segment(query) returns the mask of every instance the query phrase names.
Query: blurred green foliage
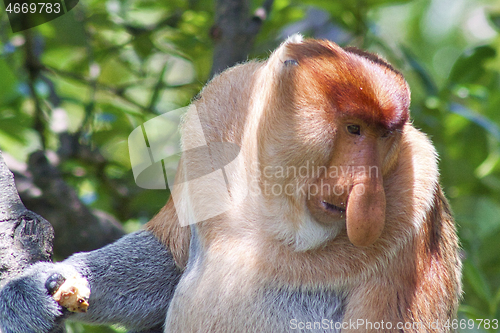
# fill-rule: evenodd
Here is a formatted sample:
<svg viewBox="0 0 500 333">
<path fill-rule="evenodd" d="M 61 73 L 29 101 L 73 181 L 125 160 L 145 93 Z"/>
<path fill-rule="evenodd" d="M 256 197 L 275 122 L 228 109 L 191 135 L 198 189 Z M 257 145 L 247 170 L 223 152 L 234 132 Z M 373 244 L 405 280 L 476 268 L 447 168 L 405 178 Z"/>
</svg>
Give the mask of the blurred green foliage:
<svg viewBox="0 0 500 333">
<path fill-rule="evenodd" d="M 45 145 L 49 149 L 58 150 L 60 132 L 79 133 L 81 141 L 99 149 L 107 161 L 100 170 L 80 159 L 68 159 L 61 166 L 66 180 L 76 188 L 86 203 L 109 212 L 131 226 L 147 221 L 164 203 L 169 194 L 164 191 L 142 191 L 134 186 L 128 158 L 127 138 L 131 131 L 145 121 L 162 113 L 187 105 L 208 79 L 211 67 L 213 43 L 209 35 L 215 18 L 213 1 L 205 0 L 180 0 L 160 1 L 138 0 L 86 0 L 81 2 L 66 15 L 26 32 L 12 34 L 4 11 L 0 16 L 0 149 L 25 162 L 29 153 Z M 500 319 L 500 111 L 500 4 L 483 0 L 353 0 L 341 1 L 305 0 L 276 0 L 273 7 L 258 36 L 252 57 L 264 58 L 288 33 L 299 32 L 311 36 L 332 38 L 341 44 L 351 44 L 381 54 L 403 72 L 412 88 L 412 116 L 414 123 L 431 137 L 440 155 L 441 182 L 454 210 L 463 249 L 464 267 L 463 273 L 464 295 L 459 318 Z M 25 66 L 27 40 L 34 42 L 35 55 L 44 67 L 30 89 L 30 75 Z M 77 324 L 69 326 L 69 332 L 125 332 L 118 328 L 91 328 Z M 34 94 L 41 100 L 40 112 L 37 116 Z M 36 116 L 43 121 L 42 131 L 34 125 Z M 262 3 L 252 0 L 251 5 L 255 10 Z"/>
</svg>

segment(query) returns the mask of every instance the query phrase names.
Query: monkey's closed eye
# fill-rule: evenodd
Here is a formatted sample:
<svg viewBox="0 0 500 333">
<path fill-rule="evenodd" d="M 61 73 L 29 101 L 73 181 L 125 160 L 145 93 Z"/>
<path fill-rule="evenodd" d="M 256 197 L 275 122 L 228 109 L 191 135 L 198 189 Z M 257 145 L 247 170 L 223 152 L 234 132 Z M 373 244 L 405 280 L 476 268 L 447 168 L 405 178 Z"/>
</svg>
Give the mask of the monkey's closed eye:
<svg viewBox="0 0 500 333">
<path fill-rule="evenodd" d="M 348 125 L 347 127 L 347 131 L 352 134 L 356 135 L 360 135 L 361 134 L 360 131 L 360 126 L 358 125 Z"/>
</svg>

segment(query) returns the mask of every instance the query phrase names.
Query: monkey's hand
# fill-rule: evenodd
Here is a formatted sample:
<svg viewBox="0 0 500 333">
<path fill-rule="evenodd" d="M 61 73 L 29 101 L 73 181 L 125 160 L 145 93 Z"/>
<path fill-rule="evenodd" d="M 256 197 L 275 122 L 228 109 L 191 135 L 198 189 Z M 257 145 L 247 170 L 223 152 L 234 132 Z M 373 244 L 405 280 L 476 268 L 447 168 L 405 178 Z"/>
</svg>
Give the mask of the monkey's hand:
<svg viewBox="0 0 500 333">
<path fill-rule="evenodd" d="M 52 332 L 61 327 L 63 319 L 71 314 L 62 306 L 66 306 L 64 302 L 59 304 L 52 294 L 57 289 L 61 289 L 64 285 L 63 280 L 73 281 L 69 279 L 77 276 L 80 282 L 82 279 L 79 274 L 71 267 L 66 265 L 47 263 L 37 263 L 28 269 L 20 276 L 8 282 L 0 291 L 0 331 L 3 333 L 28 333 L 39 332 L 43 333 Z M 68 288 L 64 287 L 60 294 Z"/>
<path fill-rule="evenodd" d="M 77 276 L 73 276 L 66 280 L 61 274 L 55 273 L 46 281 L 46 286 L 49 291 L 58 304 L 72 312 L 86 312 L 89 305 L 88 301 L 90 295 L 90 291 L 87 279 Z"/>
</svg>

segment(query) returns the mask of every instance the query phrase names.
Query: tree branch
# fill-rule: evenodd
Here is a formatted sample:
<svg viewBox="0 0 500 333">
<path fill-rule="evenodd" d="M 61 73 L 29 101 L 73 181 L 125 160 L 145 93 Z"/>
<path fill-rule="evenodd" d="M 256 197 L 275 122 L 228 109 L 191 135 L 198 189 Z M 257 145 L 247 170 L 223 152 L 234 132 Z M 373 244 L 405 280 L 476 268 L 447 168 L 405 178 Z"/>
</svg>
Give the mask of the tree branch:
<svg viewBox="0 0 500 333">
<path fill-rule="evenodd" d="M 51 261 L 52 251 L 53 230 L 51 225 L 42 217 L 26 209 L 20 199 L 14 184 L 14 179 L 12 174 L 7 167 L 0 151 L 0 190 L 0 287 L 4 285 L 7 281 L 20 273 L 28 266 L 33 263 L 40 261 Z"/>
<path fill-rule="evenodd" d="M 41 190 L 42 196 L 25 199 L 28 206 L 49 219 L 53 226 L 57 236 L 54 241 L 54 250 L 58 257 L 64 258 L 76 252 L 87 251 L 99 248 L 116 240 L 125 234 L 120 224 L 114 217 L 101 211 L 92 210 L 81 202 L 75 190 L 67 184 L 56 166 L 51 163 L 44 152 L 39 151 L 30 155 L 28 164 L 34 185 Z"/>
<path fill-rule="evenodd" d="M 211 30 L 211 34 L 215 44 L 211 77 L 236 64 L 246 61 L 249 54 L 253 47 L 255 38 L 268 14 L 272 7 L 273 0 L 265 0 L 263 6 L 257 9 L 253 16 L 250 13 L 249 4 L 247 0 L 216 0 L 215 9 L 216 14 L 215 23 Z"/>
</svg>

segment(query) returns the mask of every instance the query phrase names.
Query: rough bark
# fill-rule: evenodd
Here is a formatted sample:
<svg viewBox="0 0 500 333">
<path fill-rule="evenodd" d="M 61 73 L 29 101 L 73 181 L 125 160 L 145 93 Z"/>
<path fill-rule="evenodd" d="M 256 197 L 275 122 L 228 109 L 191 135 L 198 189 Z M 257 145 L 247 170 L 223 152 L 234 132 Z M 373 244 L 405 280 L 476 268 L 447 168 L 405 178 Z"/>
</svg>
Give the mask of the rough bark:
<svg viewBox="0 0 500 333">
<path fill-rule="evenodd" d="M 33 263 L 40 261 L 50 261 L 52 254 L 52 241 L 54 236 L 52 226 L 44 218 L 26 209 L 20 199 L 14 184 L 14 179 L 12 174 L 7 167 L 0 151 L 0 261 L 0 287 L 4 285 L 6 281 L 22 272 L 28 266 Z"/>
</svg>

